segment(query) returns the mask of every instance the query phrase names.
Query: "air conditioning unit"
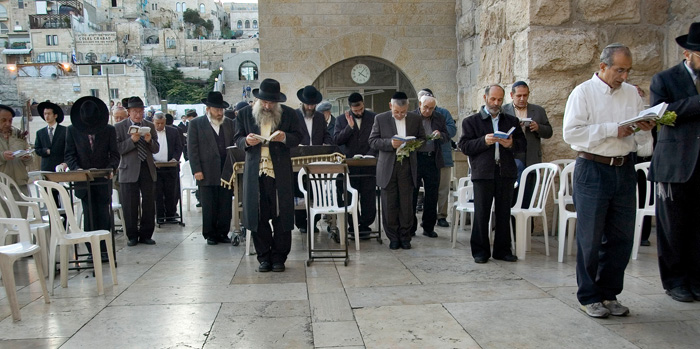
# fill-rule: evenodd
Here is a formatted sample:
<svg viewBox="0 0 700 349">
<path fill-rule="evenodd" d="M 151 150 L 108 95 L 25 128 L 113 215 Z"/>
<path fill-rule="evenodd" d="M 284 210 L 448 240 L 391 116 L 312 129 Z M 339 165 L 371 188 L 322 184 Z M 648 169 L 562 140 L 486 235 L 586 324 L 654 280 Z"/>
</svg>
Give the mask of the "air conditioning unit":
<svg viewBox="0 0 700 349">
<path fill-rule="evenodd" d="M 18 25 L 16 25 L 13 30 L 16 31 L 23 31 L 23 30 L 22 26 Z"/>
</svg>

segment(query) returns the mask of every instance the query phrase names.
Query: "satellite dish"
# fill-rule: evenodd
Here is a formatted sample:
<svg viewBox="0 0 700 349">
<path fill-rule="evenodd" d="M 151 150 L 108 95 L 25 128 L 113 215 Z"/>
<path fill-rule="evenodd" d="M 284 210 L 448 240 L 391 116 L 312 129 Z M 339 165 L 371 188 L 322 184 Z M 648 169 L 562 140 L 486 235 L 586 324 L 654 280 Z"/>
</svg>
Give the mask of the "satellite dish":
<svg viewBox="0 0 700 349">
<path fill-rule="evenodd" d="M 127 59 L 126 58 L 125 63 L 128 66 L 132 66 L 133 64 L 133 60 L 131 59 Z"/>
</svg>

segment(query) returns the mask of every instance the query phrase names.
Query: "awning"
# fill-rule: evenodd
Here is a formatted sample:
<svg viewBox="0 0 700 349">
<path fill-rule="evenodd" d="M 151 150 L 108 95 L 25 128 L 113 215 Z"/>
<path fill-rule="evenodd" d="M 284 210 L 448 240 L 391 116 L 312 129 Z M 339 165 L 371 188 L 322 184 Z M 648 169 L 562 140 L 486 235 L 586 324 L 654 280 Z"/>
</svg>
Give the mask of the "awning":
<svg viewBox="0 0 700 349">
<path fill-rule="evenodd" d="M 30 53 L 32 49 L 11 49 L 7 48 L 2 51 L 2 54 L 9 55 L 23 55 L 30 54 Z"/>
</svg>

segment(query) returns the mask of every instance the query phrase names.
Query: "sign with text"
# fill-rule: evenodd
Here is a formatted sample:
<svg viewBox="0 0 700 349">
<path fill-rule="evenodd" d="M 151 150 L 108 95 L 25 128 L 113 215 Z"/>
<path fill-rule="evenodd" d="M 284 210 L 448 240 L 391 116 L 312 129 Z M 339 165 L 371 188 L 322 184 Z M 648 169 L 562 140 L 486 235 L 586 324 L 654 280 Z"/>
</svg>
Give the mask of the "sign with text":
<svg viewBox="0 0 700 349">
<path fill-rule="evenodd" d="M 76 44 L 93 45 L 115 45 L 116 43 L 117 36 L 116 32 L 103 32 L 99 33 L 76 34 Z"/>
</svg>

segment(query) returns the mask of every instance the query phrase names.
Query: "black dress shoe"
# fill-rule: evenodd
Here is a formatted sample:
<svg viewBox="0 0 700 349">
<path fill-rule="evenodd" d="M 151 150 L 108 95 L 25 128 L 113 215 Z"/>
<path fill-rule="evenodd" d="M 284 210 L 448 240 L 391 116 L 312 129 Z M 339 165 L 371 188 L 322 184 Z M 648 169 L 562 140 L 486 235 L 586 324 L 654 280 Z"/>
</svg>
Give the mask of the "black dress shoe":
<svg viewBox="0 0 700 349">
<path fill-rule="evenodd" d="M 129 239 L 127 243 L 127 246 L 136 246 L 138 243 L 138 239 Z"/>
<path fill-rule="evenodd" d="M 201 203 L 198 202 L 196 205 L 196 207 L 199 207 L 197 208 L 202 207 Z"/>
<path fill-rule="evenodd" d="M 433 231 L 427 232 L 429 231 L 423 231 L 423 235 L 432 238 L 437 238 L 438 236 L 438 234 Z"/>
<path fill-rule="evenodd" d="M 141 243 L 149 245 L 155 245 L 156 243 L 153 239 L 149 238 L 145 239 L 139 239 L 139 243 Z"/>
<path fill-rule="evenodd" d="M 474 257 L 474 259 L 475 263 L 482 264 L 489 262 L 487 257 Z"/>
<path fill-rule="evenodd" d="M 441 218 L 437 221 L 437 225 L 441 227 L 448 227 L 450 226 L 446 219 L 445 218 Z"/>
<path fill-rule="evenodd" d="M 359 225 L 359 232 L 371 232 L 372 230 L 369 226 L 363 225 Z"/>
<path fill-rule="evenodd" d="M 402 241 L 401 244 L 401 248 L 403 249 L 407 249 L 405 250 L 411 249 L 411 245 L 410 241 Z"/>
<path fill-rule="evenodd" d="M 651 245 L 649 240 L 644 240 L 640 241 L 640 246 L 649 246 Z"/>
<path fill-rule="evenodd" d="M 272 266 L 272 271 L 275 272 L 284 272 L 286 268 L 284 263 L 281 263 L 277 262 L 279 263 L 274 263 Z"/>
<path fill-rule="evenodd" d="M 508 262 L 515 262 L 518 260 L 517 256 L 513 255 L 505 255 L 507 256 L 496 258 L 495 256 L 494 259 L 499 260 L 505 261 Z"/>
<path fill-rule="evenodd" d="M 208 238 L 207 240 L 207 244 L 210 245 L 217 245 L 218 243 L 218 241 L 214 238 Z"/>
<path fill-rule="evenodd" d="M 223 235 L 218 237 L 217 242 L 222 243 L 231 243 L 231 240 L 227 235 Z"/>
<path fill-rule="evenodd" d="M 389 248 L 392 250 L 397 250 L 401 247 L 401 243 L 398 241 L 391 241 L 389 245 Z"/>
<path fill-rule="evenodd" d="M 272 266 L 269 261 L 264 261 L 260 263 L 258 270 L 260 272 L 268 272 L 272 270 Z"/>
<path fill-rule="evenodd" d="M 680 302 L 692 302 L 694 298 L 693 295 L 687 287 L 683 286 L 679 286 L 666 291 L 666 295 L 667 293 L 673 299 Z"/>
</svg>

